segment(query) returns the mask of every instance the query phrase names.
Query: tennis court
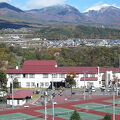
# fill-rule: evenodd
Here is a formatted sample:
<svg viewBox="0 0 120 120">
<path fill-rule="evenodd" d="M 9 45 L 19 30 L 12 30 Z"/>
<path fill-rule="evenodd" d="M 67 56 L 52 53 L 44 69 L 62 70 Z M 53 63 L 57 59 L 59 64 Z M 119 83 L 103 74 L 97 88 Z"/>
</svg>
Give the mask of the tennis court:
<svg viewBox="0 0 120 120">
<path fill-rule="evenodd" d="M 113 106 L 111 105 L 107 105 L 95 103 L 84 103 L 86 104 L 81 104 L 73 105 L 73 106 L 82 108 L 92 110 L 99 111 L 107 113 L 113 113 Z M 116 107 L 115 105 L 115 114 L 120 115 L 120 107 Z"/>
<path fill-rule="evenodd" d="M 21 113 L 14 113 L 10 114 L 0 115 L 0 120 L 43 120 L 45 119 L 38 118 L 34 116 L 29 115 Z"/>
<path fill-rule="evenodd" d="M 60 107 L 56 107 L 55 110 L 55 116 L 61 118 L 69 119 L 72 114 L 74 110 L 64 108 Z M 103 116 L 91 114 L 92 113 L 79 112 L 80 115 L 83 120 L 96 120 L 104 118 L 103 117 Z M 52 109 L 51 108 L 47 110 L 48 115 L 52 115 Z M 36 110 L 36 112 L 39 112 L 44 113 L 44 110 Z"/>
<path fill-rule="evenodd" d="M 115 104 L 120 104 L 120 98 L 116 99 L 115 100 Z M 105 100 L 104 102 L 106 102 L 113 103 L 113 99 L 109 100 Z"/>
</svg>

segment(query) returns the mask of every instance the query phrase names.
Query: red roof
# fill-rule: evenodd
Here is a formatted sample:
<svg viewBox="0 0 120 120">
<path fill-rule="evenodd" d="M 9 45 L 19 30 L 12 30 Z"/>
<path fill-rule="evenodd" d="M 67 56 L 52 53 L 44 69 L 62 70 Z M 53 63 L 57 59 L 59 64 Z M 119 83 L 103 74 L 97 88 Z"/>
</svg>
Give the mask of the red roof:
<svg viewBox="0 0 120 120">
<path fill-rule="evenodd" d="M 84 81 L 85 78 L 85 81 L 97 81 L 99 79 L 96 77 L 85 77 L 87 78 L 82 77 L 81 80 L 82 81 Z"/>
<path fill-rule="evenodd" d="M 17 74 L 22 73 L 20 74 L 27 73 L 66 73 L 66 74 L 71 72 L 75 72 L 81 74 L 79 73 L 84 73 L 84 71 L 87 71 L 87 73 L 98 73 L 98 67 L 55 67 L 56 63 L 56 61 L 54 60 L 26 60 L 28 61 L 24 61 L 24 63 L 22 67 L 23 68 L 15 69 L 7 69 L 6 72 L 8 74 L 14 74 L 12 73 L 16 74 L 19 73 Z M 116 72 L 117 68 L 100 68 L 100 72 L 102 72 L 111 71 Z M 119 70 L 120 72 L 120 69 Z"/>
<path fill-rule="evenodd" d="M 23 67 L 24 66 L 52 66 L 50 65 L 55 66 L 56 64 L 56 60 L 28 60 L 24 61 Z"/>
<path fill-rule="evenodd" d="M 14 99 L 18 99 L 22 98 L 23 99 L 27 97 L 31 97 L 33 93 L 33 90 L 18 90 L 20 91 L 16 91 L 13 95 Z M 12 96 L 11 94 L 10 96 L 6 97 L 9 99 L 10 98 L 11 100 Z"/>
<path fill-rule="evenodd" d="M 107 71 L 118 72 L 120 72 L 120 68 L 100 68 L 100 72 L 103 73 Z"/>
<path fill-rule="evenodd" d="M 98 68 L 96 67 L 57 67 L 56 69 L 56 73 L 68 73 L 73 72 L 80 73 L 84 73 L 85 70 L 87 73 L 97 73 L 98 72 Z"/>
</svg>

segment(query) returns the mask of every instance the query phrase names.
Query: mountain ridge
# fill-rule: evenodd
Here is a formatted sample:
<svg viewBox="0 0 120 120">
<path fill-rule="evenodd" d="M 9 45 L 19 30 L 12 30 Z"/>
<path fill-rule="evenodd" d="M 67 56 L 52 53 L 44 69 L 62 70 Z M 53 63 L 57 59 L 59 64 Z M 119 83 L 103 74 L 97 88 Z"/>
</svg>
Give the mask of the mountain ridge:
<svg viewBox="0 0 120 120">
<path fill-rule="evenodd" d="M 7 18 L 22 20 L 28 20 L 26 21 L 32 20 L 37 22 L 50 23 L 58 23 L 65 24 L 63 23 L 74 24 L 92 25 L 120 25 L 120 9 L 116 7 L 112 6 L 110 6 L 104 7 L 99 10 L 95 11 L 96 10 L 90 10 L 87 12 L 82 13 L 76 8 L 72 6 L 66 4 L 64 5 L 56 5 L 39 9 L 33 9 L 25 11 L 24 11 L 9 4 L 4 2 L 0 3 L 0 16 L 4 18 L 4 17 Z"/>
</svg>

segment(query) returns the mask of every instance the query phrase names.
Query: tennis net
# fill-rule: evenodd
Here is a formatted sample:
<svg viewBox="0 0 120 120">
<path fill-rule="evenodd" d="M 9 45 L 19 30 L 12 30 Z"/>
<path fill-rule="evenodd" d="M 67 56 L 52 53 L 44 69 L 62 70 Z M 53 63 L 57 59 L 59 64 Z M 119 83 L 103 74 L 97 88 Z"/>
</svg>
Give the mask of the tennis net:
<svg viewBox="0 0 120 120">
<path fill-rule="evenodd" d="M 66 115 L 70 114 L 74 112 L 73 110 L 69 110 L 71 111 L 59 112 L 55 113 L 55 116 L 62 115 Z"/>
</svg>

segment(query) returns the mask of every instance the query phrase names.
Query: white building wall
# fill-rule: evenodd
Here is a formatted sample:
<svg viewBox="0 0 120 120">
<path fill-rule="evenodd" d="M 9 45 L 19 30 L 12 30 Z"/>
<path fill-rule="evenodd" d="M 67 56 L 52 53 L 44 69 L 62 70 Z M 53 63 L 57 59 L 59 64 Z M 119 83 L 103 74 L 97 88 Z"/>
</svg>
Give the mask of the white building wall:
<svg viewBox="0 0 120 120">
<path fill-rule="evenodd" d="M 59 82 L 63 81 L 64 82 L 67 75 L 68 74 L 64 74 L 64 76 L 65 77 L 61 78 L 61 74 L 60 73 L 56 73 L 56 76 L 58 77 L 54 78 L 52 76 L 52 72 L 50 75 L 49 73 L 47 78 L 43 78 L 43 74 L 35 74 L 34 78 L 30 78 L 30 74 L 29 73 L 26 79 L 25 77 L 24 79 L 23 74 L 17 74 L 19 75 L 13 74 L 14 77 L 13 80 L 16 76 L 18 80 L 18 82 L 22 83 L 21 84 L 21 87 L 26 88 L 32 88 L 36 87 L 47 88 L 49 87 L 52 81 L 55 82 Z M 93 86 L 97 87 L 101 87 L 102 85 L 102 75 L 105 73 L 97 73 L 95 74 L 87 74 L 86 78 L 87 77 L 92 77 L 92 75 L 95 75 L 93 76 L 98 78 L 98 80 L 96 81 L 85 81 L 85 86 L 87 86 L 88 82 L 92 82 L 93 84 Z M 76 83 L 76 87 L 79 88 L 84 86 L 84 81 L 81 81 L 81 78 L 84 77 L 84 74 L 77 74 L 76 79 L 75 77 Z M 7 87 L 10 87 L 10 82 L 12 82 L 12 78 L 11 80 L 10 75 L 7 75 L 8 80 L 7 85 Z M 34 82 L 34 86 L 32 85 Z M 28 84 L 29 82 L 29 86 Z"/>
<path fill-rule="evenodd" d="M 43 77 L 43 74 L 35 74 L 34 78 L 30 78 L 30 74 L 29 73 L 26 79 L 25 77 L 24 79 L 23 74 L 16 75 L 14 74 L 12 75 L 15 77 L 11 78 L 8 74 L 7 76 L 8 80 L 7 85 L 7 87 L 10 87 L 10 82 L 11 84 L 13 79 L 14 81 L 14 78 L 17 78 L 18 82 L 22 83 L 21 84 L 21 87 L 26 88 L 32 88 L 36 87 L 47 88 L 50 86 L 50 82 L 54 81 L 52 82 L 58 82 L 65 81 L 66 74 L 65 73 L 65 77 L 61 78 L 60 75 L 61 74 L 56 74 L 57 76 L 57 78 L 52 78 L 52 74 L 48 74 L 48 77 L 46 78 Z M 29 86 L 26 84 L 30 83 L 30 86 Z M 31 84 L 35 83 L 34 84 L 34 85 Z M 17 77 L 18 76 L 20 77 Z"/>
<path fill-rule="evenodd" d="M 15 99 L 14 98 L 13 103 L 14 106 L 23 105 L 26 103 L 26 99 L 20 99 L 22 100 L 18 99 L 19 100 Z M 7 100 L 7 104 L 12 106 L 12 100 Z"/>
</svg>

